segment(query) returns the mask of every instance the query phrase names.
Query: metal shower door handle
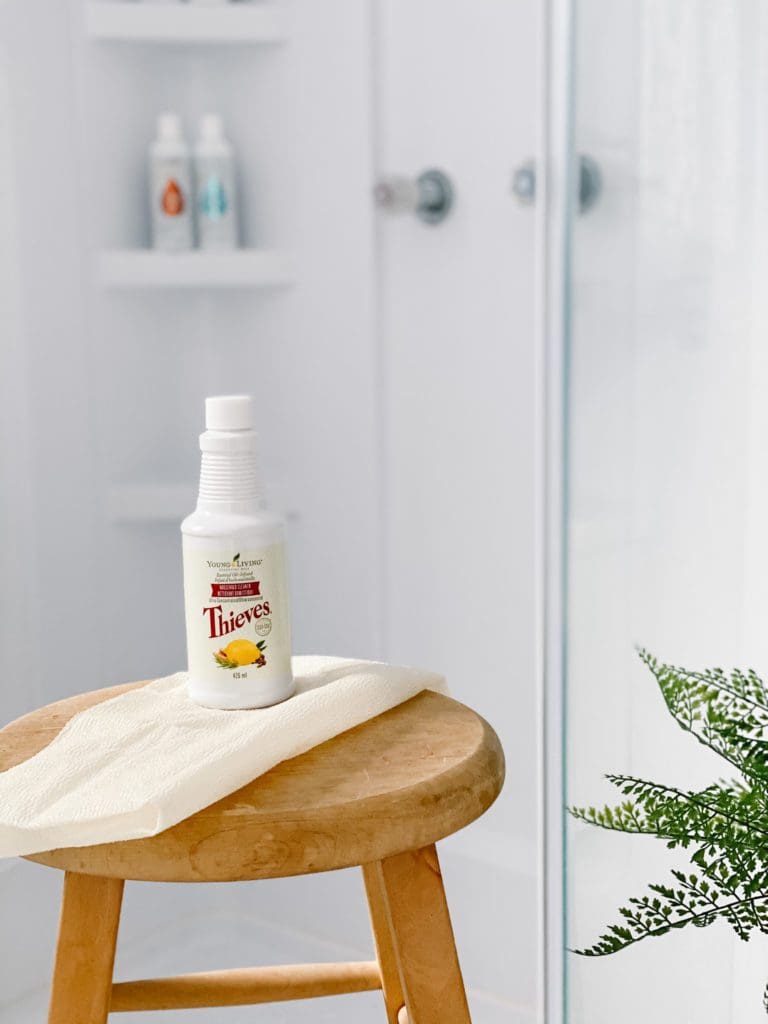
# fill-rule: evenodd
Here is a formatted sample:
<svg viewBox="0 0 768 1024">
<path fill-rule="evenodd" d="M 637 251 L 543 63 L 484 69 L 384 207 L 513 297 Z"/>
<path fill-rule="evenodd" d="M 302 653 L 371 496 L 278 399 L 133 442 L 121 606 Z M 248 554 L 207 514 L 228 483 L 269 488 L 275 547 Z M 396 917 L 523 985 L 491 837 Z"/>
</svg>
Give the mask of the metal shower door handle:
<svg viewBox="0 0 768 1024">
<path fill-rule="evenodd" d="M 374 199 L 379 208 L 395 214 L 413 213 L 426 224 L 437 224 L 443 221 L 451 211 L 454 199 L 454 190 L 450 178 L 443 172 L 437 169 L 429 169 L 421 173 L 416 179 L 395 175 L 385 176 L 378 181 L 374 188 Z"/>
<path fill-rule="evenodd" d="M 599 166 L 594 159 L 586 155 L 580 155 L 578 167 L 578 197 L 579 213 L 585 214 L 597 203 L 602 191 L 602 174 Z M 534 160 L 529 160 L 516 168 L 512 175 L 511 190 L 522 205 L 532 205 L 536 200 L 536 168 Z"/>
</svg>

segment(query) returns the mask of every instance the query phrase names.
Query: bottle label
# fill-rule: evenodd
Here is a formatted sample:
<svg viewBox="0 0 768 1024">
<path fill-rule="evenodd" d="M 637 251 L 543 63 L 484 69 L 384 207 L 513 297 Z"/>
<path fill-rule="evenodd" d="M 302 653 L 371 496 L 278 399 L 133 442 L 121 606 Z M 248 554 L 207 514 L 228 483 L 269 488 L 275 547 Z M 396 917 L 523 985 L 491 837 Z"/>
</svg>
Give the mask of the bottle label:
<svg viewBox="0 0 768 1024">
<path fill-rule="evenodd" d="M 257 698 L 260 685 L 289 679 L 291 675 L 289 607 L 287 593 L 284 545 L 278 544 L 264 548 L 233 550 L 215 552 L 184 545 L 184 570 L 186 617 L 190 677 L 198 684 L 214 689 L 224 681 L 231 692 L 232 683 L 242 686 L 244 695 L 252 694 Z"/>
<path fill-rule="evenodd" d="M 170 177 L 165 184 L 162 194 L 160 203 L 162 212 L 167 216 L 172 217 L 180 216 L 185 211 L 185 204 L 183 192 L 178 182 L 174 179 Z"/>
<path fill-rule="evenodd" d="M 228 204 L 224 186 L 218 175 L 211 173 L 201 190 L 200 201 L 200 208 L 202 215 L 213 221 L 221 220 L 228 211 Z"/>
</svg>

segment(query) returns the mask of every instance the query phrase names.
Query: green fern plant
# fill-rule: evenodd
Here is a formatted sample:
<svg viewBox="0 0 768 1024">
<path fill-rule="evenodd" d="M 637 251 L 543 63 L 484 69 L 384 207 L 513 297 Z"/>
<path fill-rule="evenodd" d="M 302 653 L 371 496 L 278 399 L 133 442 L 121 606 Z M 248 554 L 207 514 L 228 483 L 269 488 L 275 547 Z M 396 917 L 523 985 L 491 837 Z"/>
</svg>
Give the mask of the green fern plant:
<svg viewBox="0 0 768 1024">
<path fill-rule="evenodd" d="M 685 850 L 691 864 L 691 871 L 672 870 L 668 882 L 649 885 L 646 894 L 631 898 L 618 911 L 621 920 L 609 926 L 591 947 L 573 951 L 589 957 L 613 954 L 645 939 L 689 926 L 704 927 L 721 918 L 746 942 L 754 931 L 768 934 L 768 688 L 753 670 L 726 673 L 719 669 L 695 672 L 661 663 L 644 650 L 639 655 L 655 677 L 670 714 L 682 729 L 724 759 L 736 775 L 699 790 L 685 790 L 624 775 L 606 776 L 624 797 L 616 806 L 568 809 L 575 818 L 608 830 L 656 836 L 672 850 Z M 768 1012 L 768 986 L 762 1000 Z"/>
</svg>

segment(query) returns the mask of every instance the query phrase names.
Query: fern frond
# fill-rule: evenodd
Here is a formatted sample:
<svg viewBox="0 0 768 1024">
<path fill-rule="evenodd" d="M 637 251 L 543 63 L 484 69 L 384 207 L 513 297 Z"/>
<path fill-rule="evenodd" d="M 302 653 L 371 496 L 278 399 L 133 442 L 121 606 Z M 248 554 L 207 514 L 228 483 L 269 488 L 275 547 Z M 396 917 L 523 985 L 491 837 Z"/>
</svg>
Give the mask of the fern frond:
<svg viewBox="0 0 768 1024">
<path fill-rule="evenodd" d="M 640 657 L 654 675 L 669 711 L 680 726 L 747 776 L 762 780 L 768 778 L 768 695 L 764 684 L 752 669 L 745 673 L 735 669 L 728 677 L 720 668 L 697 673 L 660 662 L 645 650 L 639 650 Z"/>
<path fill-rule="evenodd" d="M 726 894 L 714 887 L 704 878 L 675 871 L 673 875 L 678 885 L 649 884 L 650 895 L 630 899 L 627 906 L 618 908 L 624 923 L 610 925 L 592 946 L 572 951 L 585 956 L 604 956 L 620 951 L 646 938 L 661 936 L 674 929 L 680 929 L 690 925 L 697 927 L 707 927 L 719 917 L 728 921 L 742 940 L 747 940 L 754 928 L 768 932 L 768 891 L 754 894 L 737 896 Z"/>
<path fill-rule="evenodd" d="M 571 808 L 570 813 L 578 819 L 610 830 L 649 835 L 686 845 L 691 841 L 722 843 L 725 839 L 732 844 L 760 847 L 768 844 L 768 818 L 765 813 L 768 791 L 761 788 L 760 792 L 745 787 L 737 780 L 720 782 L 700 791 L 686 791 L 626 775 L 608 775 L 607 779 L 629 799 L 618 805 L 599 808 Z"/>
<path fill-rule="evenodd" d="M 575 818 L 608 830 L 653 836 L 665 841 L 669 848 L 686 850 L 694 872 L 673 871 L 671 884 L 652 883 L 645 895 L 631 898 L 619 911 L 621 922 L 610 925 L 592 946 L 574 951 L 589 957 L 612 954 L 642 940 L 688 926 L 705 927 L 719 919 L 725 921 L 743 941 L 756 931 L 768 934 L 768 689 L 754 670 L 725 672 L 719 668 L 696 672 L 661 663 L 644 649 L 639 655 L 655 677 L 667 707 L 679 726 L 737 770 L 741 777 L 717 781 L 704 789 L 689 791 L 619 773 L 606 776 L 625 798 L 615 806 L 569 808 Z M 763 1001 L 768 1011 L 768 986 Z"/>
</svg>

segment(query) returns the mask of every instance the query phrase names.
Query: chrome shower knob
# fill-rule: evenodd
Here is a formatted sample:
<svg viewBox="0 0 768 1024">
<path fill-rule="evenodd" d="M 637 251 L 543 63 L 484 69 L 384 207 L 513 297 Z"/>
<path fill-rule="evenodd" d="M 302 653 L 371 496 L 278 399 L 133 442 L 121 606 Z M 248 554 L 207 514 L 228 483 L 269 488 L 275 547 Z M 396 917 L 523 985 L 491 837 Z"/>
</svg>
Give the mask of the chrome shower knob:
<svg viewBox="0 0 768 1024">
<path fill-rule="evenodd" d="M 511 188 L 513 193 L 522 205 L 529 205 L 534 203 L 536 195 L 536 174 L 534 161 L 530 160 L 518 167 L 513 173 Z"/>
<path fill-rule="evenodd" d="M 436 169 L 429 169 L 420 174 L 416 179 L 395 175 L 386 176 L 379 180 L 374 189 L 374 199 L 379 208 L 395 214 L 412 213 L 424 222 L 430 224 L 437 224 L 446 218 L 452 208 L 454 196 L 453 184 L 445 173 Z"/>
<path fill-rule="evenodd" d="M 602 191 L 602 175 L 598 164 L 594 159 L 586 155 L 581 155 L 578 160 L 578 184 L 577 188 L 578 210 L 580 214 L 586 213 L 597 203 Z M 536 198 L 536 168 L 534 160 L 528 160 L 514 170 L 511 182 L 511 190 L 521 205 L 532 205 Z"/>
</svg>

